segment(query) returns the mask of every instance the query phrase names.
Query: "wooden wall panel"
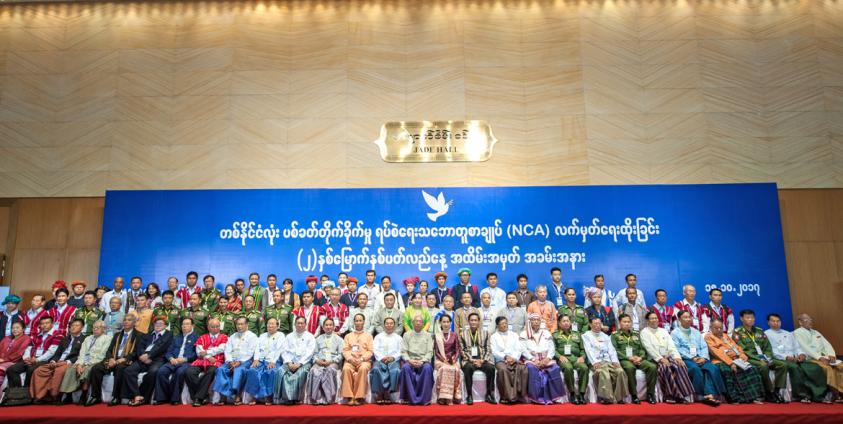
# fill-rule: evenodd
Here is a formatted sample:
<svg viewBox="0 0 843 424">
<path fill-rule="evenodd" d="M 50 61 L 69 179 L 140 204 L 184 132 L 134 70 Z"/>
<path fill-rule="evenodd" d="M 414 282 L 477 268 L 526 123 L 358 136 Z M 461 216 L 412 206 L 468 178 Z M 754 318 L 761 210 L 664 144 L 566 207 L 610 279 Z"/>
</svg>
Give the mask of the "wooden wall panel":
<svg viewBox="0 0 843 424">
<path fill-rule="evenodd" d="M 287 187 L 367 187 L 384 185 L 383 175 L 394 176 L 405 185 L 483 185 L 691 183 L 775 181 L 783 188 L 843 187 L 843 2 L 828 0 L 779 0 L 587 1 L 532 0 L 491 2 L 376 0 L 301 2 L 233 0 L 229 1 L 2 4 L 0 12 L 0 197 L 99 197 L 108 189 Z M 446 164 L 446 176 L 432 182 L 413 165 L 382 163 L 373 142 L 384 120 L 487 119 L 501 140 L 490 162 Z M 813 225 L 801 237 L 828 237 Z"/>
</svg>

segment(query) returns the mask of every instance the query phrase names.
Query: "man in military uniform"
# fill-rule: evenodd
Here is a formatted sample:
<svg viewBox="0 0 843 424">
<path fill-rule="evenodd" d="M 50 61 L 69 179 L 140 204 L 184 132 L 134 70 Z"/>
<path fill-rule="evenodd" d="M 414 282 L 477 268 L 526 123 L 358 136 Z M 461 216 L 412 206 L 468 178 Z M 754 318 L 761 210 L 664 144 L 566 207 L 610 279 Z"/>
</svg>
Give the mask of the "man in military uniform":
<svg viewBox="0 0 843 424">
<path fill-rule="evenodd" d="M 190 295 L 189 305 L 191 306 L 181 310 L 179 316 L 180 320 L 190 317 L 194 323 L 194 330 L 198 336 L 205 335 L 208 331 L 207 327 L 208 313 L 202 305 L 202 299 L 200 293 L 194 293 Z"/>
<path fill-rule="evenodd" d="M 572 330 L 572 324 L 571 317 L 567 315 L 561 315 L 558 320 L 558 329 L 552 334 L 554 341 L 557 357 L 557 361 L 564 374 L 564 378 L 567 389 L 570 394 L 570 400 L 573 404 L 581 405 L 586 403 L 584 397 L 589 381 L 588 375 L 589 375 L 588 367 L 585 360 L 585 354 L 582 345 L 582 341 L 579 333 Z M 579 378 L 578 384 L 575 384 L 575 380 L 574 371 Z"/>
<path fill-rule="evenodd" d="M 263 324 L 261 311 L 256 308 L 256 299 L 251 294 L 244 297 L 244 309 L 242 313 L 237 316 L 240 317 L 245 317 L 247 321 L 248 330 L 257 335 L 260 335 Z"/>
<path fill-rule="evenodd" d="M 632 320 L 627 314 L 621 314 L 619 321 L 619 330 L 611 335 L 611 341 L 616 351 L 620 363 L 627 376 L 628 387 L 634 404 L 641 404 L 637 396 L 637 381 L 635 375 L 638 368 L 645 374 L 647 388 L 647 401 L 651 404 L 656 404 L 655 393 L 655 388 L 658 376 L 658 370 L 656 365 L 648 359 L 646 359 L 647 355 L 642 343 L 638 332 L 632 330 Z"/>
<path fill-rule="evenodd" d="M 83 296 L 83 307 L 77 309 L 74 313 L 74 319 L 81 319 L 84 323 L 82 333 L 83 336 L 88 336 L 92 334 L 93 324 L 103 316 L 102 311 L 98 308 L 97 303 L 96 295 L 95 291 L 86 291 Z"/>
<path fill-rule="evenodd" d="M 217 308 L 209 313 L 209 319 L 214 318 L 220 321 L 220 332 L 228 336 L 235 332 L 236 332 L 235 323 L 236 314 L 228 309 L 228 303 L 229 301 L 227 297 L 223 296 L 217 300 Z"/>
<path fill-rule="evenodd" d="M 269 318 L 275 318 L 278 322 L 278 331 L 286 335 L 293 331 L 293 325 L 294 317 L 292 313 L 293 307 L 290 305 L 283 302 L 283 293 L 279 290 L 273 291 L 273 304 L 264 309 L 263 313 L 263 317 L 264 328 Z"/>
<path fill-rule="evenodd" d="M 576 299 L 576 290 L 570 287 L 564 290 L 564 301 L 563 305 L 558 307 L 558 317 L 562 317 L 563 315 L 567 315 L 571 322 L 571 330 L 574 332 L 581 333 L 588 330 L 588 318 L 584 307 L 580 306 L 575 303 Z"/>
<path fill-rule="evenodd" d="M 217 309 L 219 298 L 220 300 L 221 295 L 220 291 L 215 286 L 215 277 L 212 275 L 206 275 L 203 279 L 204 288 L 201 290 L 200 294 L 202 297 L 204 307 L 209 311 L 213 311 Z"/>
<path fill-rule="evenodd" d="M 785 403 L 778 390 L 785 388 L 787 383 L 787 365 L 782 361 L 774 358 L 771 344 L 765 332 L 760 328 L 755 326 L 755 315 L 753 310 L 741 310 L 740 317 L 742 325 L 735 329 L 732 336 L 737 345 L 741 347 L 752 365 L 759 373 L 764 384 L 768 402 Z M 774 380 L 770 380 L 769 371 L 774 371 Z"/>
<path fill-rule="evenodd" d="M 174 305 L 175 293 L 170 290 L 166 290 L 161 294 L 162 303 L 153 309 L 153 316 L 157 317 L 161 316 L 166 317 L 167 323 L 167 329 L 172 332 L 175 337 L 181 334 L 181 324 L 179 316 L 179 309 Z"/>
</svg>

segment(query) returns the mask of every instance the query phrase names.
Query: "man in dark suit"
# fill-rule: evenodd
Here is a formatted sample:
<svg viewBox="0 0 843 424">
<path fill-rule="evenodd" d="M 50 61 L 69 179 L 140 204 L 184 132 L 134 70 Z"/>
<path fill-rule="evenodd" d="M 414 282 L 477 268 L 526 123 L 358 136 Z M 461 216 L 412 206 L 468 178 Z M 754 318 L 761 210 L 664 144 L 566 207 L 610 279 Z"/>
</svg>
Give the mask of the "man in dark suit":
<svg viewBox="0 0 843 424">
<path fill-rule="evenodd" d="M 470 293 L 472 299 L 471 306 L 475 308 L 479 308 L 481 304 L 481 301 L 478 287 L 470 283 L 471 270 L 468 268 L 462 268 L 458 270 L 458 275 L 460 282 L 451 289 L 452 296 L 458 301 L 462 299 L 462 294 L 466 292 Z"/>
<path fill-rule="evenodd" d="M 198 337 L 193 330 L 193 320 L 186 317 L 181 323 L 181 334 L 174 337 L 165 356 L 166 363 L 157 370 L 154 395 L 156 404 L 161 404 L 169 402 L 174 405 L 180 404 L 180 396 L 183 389 L 185 373 L 190 365 L 196 358 L 196 350 L 195 345 Z"/>
<path fill-rule="evenodd" d="M 123 329 L 115 333 L 109 346 L 104 361 L 92 367 L 89 376 L 89 398 L 84 406 L 92 406 L 101 402 L 103 376 L 107 374 L 114 374 L 114 381 L 110 406 L 118 405 L 122 399 L 121 392 L 126 369 L 137 360 L 138 355 L 137 348 L 143 335 L 133 329 L 138 318 L 133 314 L 126 314 L 123 320 Z"/>
<path fill-rule="evenodd" d="M 144 337 L 138 347 L 138 359 L 126 369 L 121 394 L 125 397 L 131 399 L 129 406 L 139 406 L 151 400 L 155 384 L 155 378 L 159 368 L 167 362 L 165 356 L 173 340 L 172 332 L 167 330 L 168 319 L 164 316 L 153 317 L 153 331 Z M 138 383 L 138 375 L 145 372 L 140 387 Z"/>
<path fill-rule="evenodd" d="M 30 395 L 35 403 L 43 403 L 48 395 L 56 404 L 61 404 L 60 386 L 65 373 L 69 370 L 73 373 L 72 365 L 77 360 L 84 338 L 82 332 L 84 325 L 84 321 L 75 318 L 70 324 L 68 333 L 59 343 L 54 355 L 44 364 L 34 370 L 30 384 Z"/>
<path fill-rule="evenodd" d="M 21 301 L 19 296 L 10 294 L 5 297 L 3 301 L 3 311 L 0 315 L 0 340 L 6 336 L 11 334 L 11 326 L 13 322 L 23 322 L 23 318 L 18 308 L 18 306 Z"/>
</svg>

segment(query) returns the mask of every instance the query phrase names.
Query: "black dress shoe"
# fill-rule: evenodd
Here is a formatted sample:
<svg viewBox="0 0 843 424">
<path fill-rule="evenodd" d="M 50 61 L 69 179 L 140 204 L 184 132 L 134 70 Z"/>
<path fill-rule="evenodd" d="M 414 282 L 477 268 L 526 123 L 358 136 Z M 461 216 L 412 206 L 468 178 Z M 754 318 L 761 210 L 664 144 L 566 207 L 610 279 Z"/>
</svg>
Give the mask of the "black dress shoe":
<svg viewBox="0 0 843 424">
<path fill-rule="evenodd" d="M 651 404 L 657 404 L 656 399 L 654 395 L 647 395 L 647 402 Z"/>
<path fill-rule="evenodd" d="M 466 399 L 466 404 L 469 405 L 473 405 L 473 398 L 470 396 L 469 395 Z"/>
<path fill-rule="evenodd" d="M 171 403 L 172 406 L 177 406 L 181 405 L 181 402 L 177 401 L 174 401 L 172 402 Z M 163 402 L 162 404 L 164 404 Z"/>
<path fill-rule="evenodd" d="M 600 398 L 599 403 L 605 405 L 610 405 L 614 403 L 611 400 L 607 399 L 601 399 Z"/>
<path fill-rule="evenodd" d="M 487 394 L 485 398 L 485 402 L 489 404 L 497 404 L 496 400 L 495 400 L 493 395 Z"/>
<path fill-rule="evenodd" d="M 637 396 L 632 396 L 631 399 L 631 403 L 636 405 L 640 405 L 641 403 Z"/>
<path fill-rule="evenodd" d="M 120 404 L 122 399 L 116 398 L 112 398 L 112 399 L 108 404 L 108 406 L 113 407 L 111 406 L 116 406 Z"/>
<path fill-rule="evenodd" d="M 204 401 L 199 399 L 197 399 L 193 401 L 192 406 L 195 407 L 199 407 L 203 405 L 204 403 Z"/>
<path fill-rule="evenodd" d="M 89 398 L 88 398 L 84 405 L 84 406 L 88 407 L 101 403 L 101 399 L 100 399 L 96 397 L 91 397 Z"/>
</svg>

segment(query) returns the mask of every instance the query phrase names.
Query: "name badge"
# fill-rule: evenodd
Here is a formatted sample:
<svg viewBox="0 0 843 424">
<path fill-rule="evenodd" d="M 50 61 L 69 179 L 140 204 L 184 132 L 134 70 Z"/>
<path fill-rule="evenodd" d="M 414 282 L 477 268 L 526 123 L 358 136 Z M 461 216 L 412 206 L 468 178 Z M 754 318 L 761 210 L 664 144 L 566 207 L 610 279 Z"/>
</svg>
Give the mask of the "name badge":
<svg viewBox="0 0 843 424">
<path fill-rule="evenodd" d="M 221 320 L 220 323 L 220 331 L 222 332 L 224 330 L 224 326 L 225 322 Z"/>
<path fill-rule="evenodd" d="M 565 345 L 564 348 L 564 355 L 571 355 L 571 345 Z"/>
<path fill-rule="evenodd" d="M 777 350 L 782 351 L 784 350 L 784 345 L 778 345 L 777 348 Z"/>
<path fill-rule="evenodd" d="M 759 345 L 755 344 L 755 348 L 758 355 L 761 356 L 763 355 L 763 352 Z"/>
<path fill-rule="evenodd" d="M 633 356 L 633 348 L 631 346 L 627 346 L 626 349 L 626 356 L 629 357 Z"/>
<path fill-rule="evenodd" d="M 355 344 L 356 345 L 352 345 L 352 349 L 350 350 L 354 353 L 357 353 L 359 350 L 359 346 Z"/>
<path fill-rule="evenodd" d="M 696 328 L 697 327 L 699 326 L 699 322 L 698 318 L 694 318 L 693 320 L 693 324 Z"/>
<path fill-rule="evenodd" d="M 546 329 L 547 327 L 545 321 L 542 321 L 540 325 L 540 329 Z"/>
<path fill-rule="evenodd" d="M 477 346 L 472 346 L 471 349 L 471 356 L 474 357 L 478 357 L 479 355 L 479 350 Z"/>
<path fill-rule="evenodd" d="M 695 357 L 697 354 L 697 350 L 696 346 L 690 346 L 689 350 L 692 357 Z"/>
<path fill-rule="evenodd" d="M 563 300 L 561 296 L 559 297 L 557 297 L 556 300 L 557 307 L 562 306 L 563 304 Z"/>
<path fill-rule="evenodd" d="M 575 322 L 573 322 L 572 325 L 572 330 L 576 332 L 578 331 L 578 324 Z"/>
<path fill-rule="evenodd" d="M 670 329 L 670 325 L 669 323 L 665 323 L 661 326 L 666 330 L 669 331 Z"/>
<path fill-rule="evenodd" d="M 508 326 L 508 330 L 511 331 L 513 330 L 513 327 L 510 323 Z"/>
</svg>

